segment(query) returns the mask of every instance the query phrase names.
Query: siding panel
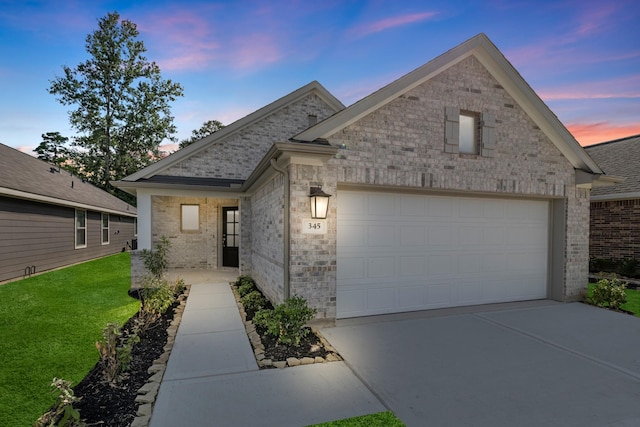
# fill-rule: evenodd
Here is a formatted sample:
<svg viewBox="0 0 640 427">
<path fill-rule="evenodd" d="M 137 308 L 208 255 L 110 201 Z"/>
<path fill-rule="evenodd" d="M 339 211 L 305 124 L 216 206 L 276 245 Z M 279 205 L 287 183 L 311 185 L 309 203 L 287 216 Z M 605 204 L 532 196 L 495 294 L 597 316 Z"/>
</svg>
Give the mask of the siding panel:
<svg viewBox="0 0 640 427">
<path fill-rule="evenodd" d="M 129 248 L 133 237 L 133 218 L 110 214 L 110 243 L 106 245 L 101 244 L 101 212 L 87 211 L 87 248 L 75 249 L 74 232 L 74 222 L 75 212 L 74 208 L 43 204 L 26 200 L 0 197 L 0 282 L 22 277 L 26 267 L 35 266 L 36 273 L 120 252 Z"/>
</svg>

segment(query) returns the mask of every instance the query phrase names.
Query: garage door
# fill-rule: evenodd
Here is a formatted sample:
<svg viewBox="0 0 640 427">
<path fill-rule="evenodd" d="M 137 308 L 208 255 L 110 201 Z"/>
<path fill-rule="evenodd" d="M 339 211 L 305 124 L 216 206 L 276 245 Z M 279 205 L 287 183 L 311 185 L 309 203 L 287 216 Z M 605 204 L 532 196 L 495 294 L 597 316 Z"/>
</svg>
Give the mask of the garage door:
<svg viewBox="0 0 640 427">
<path fill-rule="evenodd" d="M 373 192 L 339 191 L 338 198 L 337 263 L 337 317 L 341 318 L 458 306 L 545 298 L 547 294 L 549 203 L 545 201 L 455 197 Z"/>
</svg>

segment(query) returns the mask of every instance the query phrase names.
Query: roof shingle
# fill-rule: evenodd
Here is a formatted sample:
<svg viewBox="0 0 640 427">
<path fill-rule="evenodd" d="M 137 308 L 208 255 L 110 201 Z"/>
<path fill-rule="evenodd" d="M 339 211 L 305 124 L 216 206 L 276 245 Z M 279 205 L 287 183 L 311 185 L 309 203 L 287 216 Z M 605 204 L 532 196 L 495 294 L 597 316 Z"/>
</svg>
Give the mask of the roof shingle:
<svg viewBox="0 0 640 427">
<path fill-rule="evenodd" d="M 607 175 L 624 177 L 626 181 L 611 186 L 594 188 L 592 191 L 592 196 L 596 196 L 640 192 L 640 135 L 636 135 L 620 139 L 601 143 L 585 147 L 587 152 L 600 166 Z"/>
<path fill-rule="evenodd" d="M 7 146 L 0 143 L 0 194 L 15 197 L 15 192 L 20 192 L 22 198 L 37 199 L 47 198 L 56 199 L 55 204 L 70 205 L 83 205 L 101 210 L 107 210 L 131 216 L 136 216 L 136 208 L 123 201 L 74 175 L 67 171 L 59 169 L 46 162 Z"/>
</svg>

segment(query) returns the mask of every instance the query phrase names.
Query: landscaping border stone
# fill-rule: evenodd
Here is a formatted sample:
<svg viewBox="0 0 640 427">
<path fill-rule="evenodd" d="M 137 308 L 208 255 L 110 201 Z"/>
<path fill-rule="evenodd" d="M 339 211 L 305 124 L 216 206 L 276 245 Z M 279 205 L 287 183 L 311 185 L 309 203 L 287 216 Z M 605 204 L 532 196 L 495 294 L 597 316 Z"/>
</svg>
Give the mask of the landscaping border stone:
<svg viewBox="0 0 640 427">
<path fill-rule="evenodd" d="M 161 356 L 155 360 L 147 372 L 151 375 L 147 381 L 138 391 L 138 395 L 135 400 L 139 405 L 137 409 L 136 417 L 131 424 L 131 427 L 148 427 L 150 422 L 154 404 L 161 384 L 168 360 L 174 345 L 177 333 L 185 308 L 191 285 L 186 284 L 183 293 L 177 299 L 179 305 L 174 308 L 174 317 L 170 325 L 167 329 L 168 337 Z"/>
<path fill-rule="evenodd" d="M 311 326 L 311 331 L 317 336 L 325 350 L 329 353 L 324 357 L 319 356 L 314 358 L 308 357 L 298 358 L 294 357 L 290 357 L 282 361 L 275 361 L 265 357 L 265 347 L 260 336 L 257 331 L 255 326 L 252 321 L 247 319 L 247 315 L 236 288 L 234 282 L 230 282 L 229 284 L 235 298 L 241 318 L 244 324 L 247 335 L 252 346 L 257 363 L 260 369 L 271 369 L 275 368 L 282 369 L 286 367 L 291 367 L 319 363 L 325 363 L 343 360 L 335 348 L 325 339 L 317 328 Z"/>
</svg>

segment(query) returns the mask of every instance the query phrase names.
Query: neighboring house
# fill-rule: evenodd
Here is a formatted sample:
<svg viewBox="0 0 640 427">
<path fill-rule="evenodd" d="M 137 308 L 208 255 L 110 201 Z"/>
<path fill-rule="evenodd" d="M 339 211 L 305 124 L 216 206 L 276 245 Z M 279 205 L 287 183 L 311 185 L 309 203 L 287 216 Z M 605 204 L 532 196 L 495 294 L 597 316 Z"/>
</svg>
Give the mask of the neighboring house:
<svg viewBox="0 0 640 427">
<path fill-rule="evenodd" d="M 592 189 L 591 196 L 590 241 L 590 257 L 594 258 L 620 260 L 632 258 L 640 261 L 640 134 L 629 137 L 592 145 L 585 148 L 588 154 L 601 166 L 605 173 L 624 178 L 624 181 L 613 186 Z"/>
<path fill-rule="evenodd" d="M 548 298 L 561 301 L 578 300 L 586 285 L 588 273 L 589 192 L 594 180 L 601 180 L 602 171 L 485 35 L 481 33 L 347 108 L 315 81 L 188 147 L 114 184 L 138 196 L 139 248 L 150 248 L 165 234 L 172 243 L 170 264 L 174 268 L 212 269 L 239 266 L 239 273 L 251 275 L 271 301 L 277 303 L 292 295 L 301 295 L 318 311 L 318 317 L 329 319 L 467 305 Z M 327 219 L 310 218 L 310 188 L 317 187 L 331 195 Z M 141 272 L 139 255 L 131 258 L 134 283 Z"/>
<path fill-rule="evenodd" d="M 0 143 L 0 282 L 23 277 L 79 262 L 119 252 L 131 247 L 136 233 L 136 209 L 112 195 L 46 162 Z"/>
</svg>

